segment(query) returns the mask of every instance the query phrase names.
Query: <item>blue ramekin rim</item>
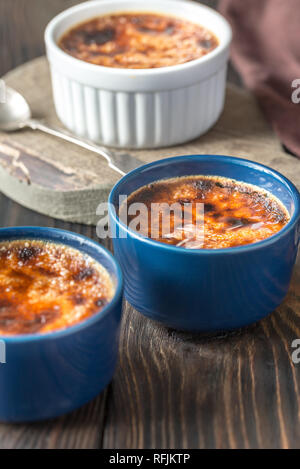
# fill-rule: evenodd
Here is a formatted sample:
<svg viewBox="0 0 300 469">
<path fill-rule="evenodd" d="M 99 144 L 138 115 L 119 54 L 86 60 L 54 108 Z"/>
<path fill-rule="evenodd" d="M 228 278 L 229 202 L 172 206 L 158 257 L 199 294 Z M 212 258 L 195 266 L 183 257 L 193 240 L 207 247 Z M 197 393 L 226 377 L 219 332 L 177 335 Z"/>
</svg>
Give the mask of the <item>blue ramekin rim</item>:
<svg viewBox="0 0 300 469">
<path fill-rule="evenodd" d="M 294 184 L 287 178 L 279 172 L 263 164 L 251 160 L 228 155 L 204 154 L 196 154 L 192 155 L 185 155 L 166 158 L 140 166 L 128 173 L 119 180 L 113 188 L 108 198 L 110 215 L 116 224 L 120 226 L 133 238 L 159 249 L 163 249 L 175 253 L 185 255 L 229 255 L 238 254 L 242 252 L 247 252 L 266 247 L 274 243 L 293 228 L 300 218 L 300 193 Z M 295 204 L 295 210 L 289 222 L 278 232 L 264 240 L 246 245 L 229 248 L 213 249 L 187 249 L 162 243 L 140 235 L 132 230 L 120 220 L 116 211 L 110 209 L 114 204 L 115 196 L 120 186 L 128 179 L 146 169 L 164 164 L 180 162 L 186 160 L 192 160 L 195 159 L 209 159 L 210 162 L 214 160 L 217 162 L 226 162 L 231 163 L 237 166 L 251 166 L 253 169 L 270 174 L 285 184 L 292 193 Z"/>
<path fill-rule="evenodd" d="M 7 344 L 11 344 L 57 340 L 77 333 L 91 326 L 101 320 L 110 313 L 122 298 L 123 292 L 123 275 L 119 264 L 109 250 L 86 236 L 69 231 L 56 228 L 47 227 L 25 226 L 0 228 L 0 241 L 5 241 L 22 239 L 46 240 L 59 244 L 70 246 L 67 242 L 59 239 L 60 234 L 66 241 L 69 240 L 79 241 L 79 246 L 73 248 L 85 253 L 84 244 L 80 244 L 80 240 L 87 244 L 93 249 L 99 253 L 104 254 L 114 267 L 116 274 L 117 283 L 115 292 L 112 299 L 103 309 L 92 316 L 81 322 L 72 326 L 66 328 L 43 334 L 39 333 L 34 334 L 4 335 L 0 335 L 0 340 L 2 340 Z M 1 236 L 7 234 L 7 238 Z M 26 232 L 29 233 L 27 238 Z M 90 257 L 94 257 L 90 253 Z"/>
</svg>

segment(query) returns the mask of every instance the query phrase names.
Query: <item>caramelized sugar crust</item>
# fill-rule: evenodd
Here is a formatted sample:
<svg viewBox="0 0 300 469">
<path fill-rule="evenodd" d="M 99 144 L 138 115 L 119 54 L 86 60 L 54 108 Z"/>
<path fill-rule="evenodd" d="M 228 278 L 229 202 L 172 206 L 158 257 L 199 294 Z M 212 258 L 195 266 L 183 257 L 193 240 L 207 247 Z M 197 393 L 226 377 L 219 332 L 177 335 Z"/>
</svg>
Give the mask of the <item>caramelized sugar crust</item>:
<svg viewBox="0 0 300 469">
<path fill-rule="evenodd" d="M 158 181 L 141 188 L 129 196 L 127 206 L 122 203 L 119 215 L 124 222 L 131 204 L 141 202 L 147 206 L 147 214 L 139 212 L 133 215 L 127 215 L 127 225 L 137 221 L 137 215 L 140 221 L 135 229 L 143 236 L 168 244 L 191 249 L 215 249 L 235 247 L 250 244 L 266 239 L 281 230 L 288 222 L 290 218 L 289 213 L 280 201 L 269 193 L 256 186 L 243 183 L 230 179 L 212 176 L 189 176 Z M 165 206 L 159 210 L 160 216 L 154 211 L 151 218 L 151 204 L 165 204 L 169 207 L 176 202 L 182 209 L 170 211 Z M 196 226 L 201 226 L 199 216 L 204 220 L 204 235 Z M 191 224 L 183 223 L 183 209 L 188 216 L 185 220 L 191 220 Z M 204 212 L 197 209 L 197 204 L 204 204 Z M 148 220 L 144 219 L 148 215 Z"/>
<path fill-rule="evenodd" d="M 0 242 L 0 335 L 8 335 L 38 333 L 45 333 L 69 327 L 78 323 L 100 311 L 112 298 L 114 294 L 114 289 L 112 281 L 106 269 L 91 258 L 76 250 L 63 245 L 31 240 L 20 240 L 22 241 Z"/>
<path fill-rule="evenodd" d="M 67 53 L 81 60 L 98 65 L 117 68 L 141 69 L 156 68 L 180 64 L 200 58 L 216 48 L 219 40 L 207 29 L 191 22 L 174 17 L 155 14 L 141 13 L 128 14 L 123 13 L 98 17 L 78 25 L 67 32 L 59 41 L 59 46 Z"/>
</svg>

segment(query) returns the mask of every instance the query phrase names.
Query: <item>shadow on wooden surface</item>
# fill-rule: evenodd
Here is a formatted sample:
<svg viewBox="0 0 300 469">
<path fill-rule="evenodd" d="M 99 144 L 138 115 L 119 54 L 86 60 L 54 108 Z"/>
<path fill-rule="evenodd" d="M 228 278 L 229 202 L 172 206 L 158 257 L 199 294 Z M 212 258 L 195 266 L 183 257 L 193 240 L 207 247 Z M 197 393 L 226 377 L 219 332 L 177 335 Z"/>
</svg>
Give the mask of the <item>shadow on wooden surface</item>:
<svg viewBox="0 0 300 469">
<path fill-rule="evenodd" d="M 292 351 L 291 344 L 294 339 L 300 337 L 299 297 L 295 289 L 300 281 L 299 263 L 289 297 L 279 310 L 264 320 L 249 328 L 215 336 L 204 336 L 178 332 L 162 327 L 144 318 L 127 305 L 124 314 L 122 338 L 120 349 L 120 363 L 109 396 L 107 418 L 103 443 L 109 448 L 298 448 L 300 439 L 299 416 L 299 385 L 300 367 L 293 364 L 291 359 Z"/>
</svg>

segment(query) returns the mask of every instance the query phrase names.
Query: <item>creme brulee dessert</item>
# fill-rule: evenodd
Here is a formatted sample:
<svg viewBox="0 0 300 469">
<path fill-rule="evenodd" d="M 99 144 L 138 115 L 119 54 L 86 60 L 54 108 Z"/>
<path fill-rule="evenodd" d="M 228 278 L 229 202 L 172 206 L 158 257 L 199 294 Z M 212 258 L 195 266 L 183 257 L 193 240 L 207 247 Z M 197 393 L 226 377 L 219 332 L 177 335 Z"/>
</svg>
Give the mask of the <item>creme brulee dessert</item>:
<svg viewBox="0 0 300 469">
<path fill-rule="evenodd" d="M 17 241 L 0 242 L 0 336 L 21 334 L 46 333 L 67 328 L 80 322 L 101 311 L 106 304 L 111 301 L 114 294 L 114 287 L 110 276 L 104 267 L 87 255 L 75 249 L 59 244 L 48 242 L 32 240 L 17 240 Z"/>
<path fill-rule="evenodd" d="M 273 235 L 282 229 L 290 220 L 289 213 L 282 203 L 270 193 L 256 186 L 221 177 L 220 176 L 187 176 L 157 181 L 140 188 L 129 196 L 126 204 L 122 204 L 119 211 L 120 218 L 131 227 L 137 221 L 136 231 L 143 236 L 167 244 L 190 249 L 215 249 L 235 247 L 255 243 L 263 240 Z M 128 214 L 129 207 L 135 203 L 142 203 L 147 207 L 147 211 L 138 211 L 138 221 L 136 215 Z M 160 204 L 159 209 L 153 210 L 154 204 Z M 202 222 L 203 230 L 199 229 Z"/>
<path fill-rule="evenodd" d="M 135 69 L 146 69 L 163 67 L 181 64 L 200 58 L 215 49 L 219 43 L 215 35 L 203 26 L 175 17 L 151 13 L 120 13 L 97 17 L 76 26 L 65 33 L 59 41 L 60 48 L 74 57 L 93 64 L 109 67 Z"/>
</svg>

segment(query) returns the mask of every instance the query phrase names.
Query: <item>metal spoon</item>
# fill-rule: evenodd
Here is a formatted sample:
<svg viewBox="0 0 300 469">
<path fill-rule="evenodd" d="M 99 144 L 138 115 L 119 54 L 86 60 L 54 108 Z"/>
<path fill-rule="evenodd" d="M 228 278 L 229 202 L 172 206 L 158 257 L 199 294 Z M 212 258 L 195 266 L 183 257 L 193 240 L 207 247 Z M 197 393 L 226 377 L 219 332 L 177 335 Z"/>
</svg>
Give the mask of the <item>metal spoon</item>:
<svg viewBox="0 0 300 469">
<path fill-rule="evenodd" d="M 91 141 L 84 139 L 78 138 L 69 133 L 57 128 L 51 127 L 38 120 L 33 119 L 29 105 L 23 96 L 12 88 L 5 87 L 5 98 L 4 103 L 0 103 L 0 130 L 7 132 L 11 132 L 26 128 L 30 128 L 34 130 L 38 130 L 57 137 L 91 151 L 95 152 L 105 158 L 110 168 L 117 172 L 123 176 L 130 171 L 145 163 L 125 153 L 114 152 L 95 144 Z"/>
</svg>

